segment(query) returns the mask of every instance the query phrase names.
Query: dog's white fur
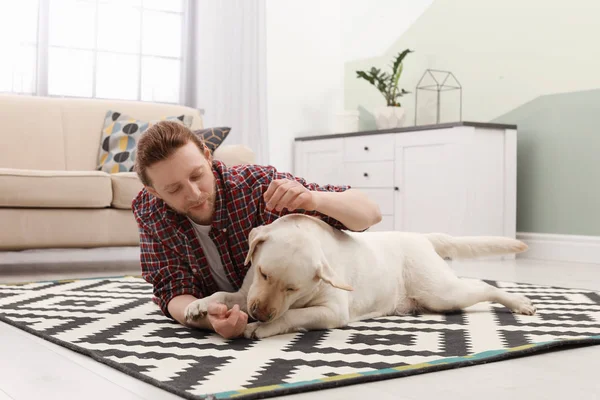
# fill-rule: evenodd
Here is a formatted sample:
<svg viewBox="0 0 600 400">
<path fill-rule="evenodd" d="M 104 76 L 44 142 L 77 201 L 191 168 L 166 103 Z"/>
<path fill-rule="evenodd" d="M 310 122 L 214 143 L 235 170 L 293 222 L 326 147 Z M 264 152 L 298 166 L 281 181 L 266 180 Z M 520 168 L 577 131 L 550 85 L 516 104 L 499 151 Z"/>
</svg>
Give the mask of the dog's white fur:
<svg viewBox="0 0 600 400">
<path fill-rule="evenodd" d="M 257 321 L 247 325 L 244 335 L 249 338 L 262 338 L 289 332 L 342 327 L 353 321 L 382 316 L 407 314 L 420 310 L 439 312 L 461 309 L 484 301 L 491 301 L 500 303 L 517 313 L 532 315 L 536 310 L 529 299 L 521 295 L 509 293 L 480 281 L 459 279 L 453 272 L 443 258 L 464 258 L 522 252 L 528 248 L 523 242 L 505 237 L 454 237 L 443 234 L 425 234 L 398 232 L 353 232 L 336 230 L 319 219 L 301 214 L 291 214 L 278 219 L 271 224 L 252 229 L 249 239 L 249 250 L 246 261 L 252 264 L 239 291 L 235 293 L 218 292 L 208 297 L 194 301 L 185 310 L 187 321 L 205 317 L 209 302 L 222 302 L 230 308 L 235 304 Z"/>
</svg>

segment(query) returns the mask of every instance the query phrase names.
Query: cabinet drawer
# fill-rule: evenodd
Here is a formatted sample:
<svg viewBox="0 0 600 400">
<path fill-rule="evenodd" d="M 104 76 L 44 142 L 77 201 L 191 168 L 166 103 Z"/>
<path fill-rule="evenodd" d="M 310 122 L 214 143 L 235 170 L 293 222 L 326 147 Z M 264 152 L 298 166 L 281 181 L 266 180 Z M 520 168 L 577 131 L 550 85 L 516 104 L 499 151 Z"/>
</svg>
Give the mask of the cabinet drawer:
<svg viewBox="0 0 600 400">
<path fill-rule="evenodd" d="M 391 134 L 383 134 L 379 135 L 368 135 L 344 138 L 344 162 L 369 161 L 386 161 L 394 159 L 394 155 L 395 135 Z"/>
<path fill-rule="evenodd" d="M 360 188 L 360 190 L 366 194 L 370 198 L 379 205 L 381 214 L 384 215 L 394 215 L 394 190 L 391 188 Z"/>
<path fill-rule="evenodd" d="M 386 161 L 384 162 L 371 162 L 349 163 L 344 163 L 344 174 L 346 183 L 357 188 L 367 188 L 372 187 L 389 188 L 393 187 L 394 165 L 394 161 Z"/>
</svg>

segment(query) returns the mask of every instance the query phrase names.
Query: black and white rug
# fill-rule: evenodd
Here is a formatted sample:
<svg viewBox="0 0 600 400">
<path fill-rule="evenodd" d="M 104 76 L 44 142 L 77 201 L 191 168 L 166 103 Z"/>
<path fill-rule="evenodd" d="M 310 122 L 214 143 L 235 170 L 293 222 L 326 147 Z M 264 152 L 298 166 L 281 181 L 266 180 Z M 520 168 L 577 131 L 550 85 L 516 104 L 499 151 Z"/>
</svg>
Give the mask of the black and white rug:
<svg viewBox="0 0 600 400">
<path fill-rule="evenodd" d="M 0 320 L 55 343 L 86 355 L 137 378 L 189 399 L 261 398 L 340 386 L 490 362 L 567 346 L 600 344 L 600 293 L 585 290 L 494 281 L 487 282 L 513 292 L 528 295 L 539 309 L 535 316 L 515 315 L 499 304 L 489 303 L 473 306 L 462 312 L 443 315 L 435 314 L 380 318 L 355 323 L 344 329 L 288 334 L 257 341 L 242 339 L 227 341 L 214 334 L 185 328 L 164 317 L 151 299 L 151 286 L 138 277 L 43 282 L 0 286 Z"/>
</svg>

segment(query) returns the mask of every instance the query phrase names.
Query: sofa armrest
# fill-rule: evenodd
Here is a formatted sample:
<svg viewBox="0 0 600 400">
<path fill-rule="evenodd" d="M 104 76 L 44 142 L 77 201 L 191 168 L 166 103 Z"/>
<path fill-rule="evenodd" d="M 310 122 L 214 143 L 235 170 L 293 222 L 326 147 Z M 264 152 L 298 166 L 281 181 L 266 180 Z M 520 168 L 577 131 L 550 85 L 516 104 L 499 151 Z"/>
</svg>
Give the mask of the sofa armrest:
<svg viewBox="0 0 600 400">
<path fill-rule="evenodd" d="M 227 167 L 244 164 L 255 164 L 255 154 L 253 150 L 249 147 L 244 145 L 237 144 L 235 145 L 221 145 L 214 151 L 213 156 L 215 160 L 223 162 Z"/>
</svg>

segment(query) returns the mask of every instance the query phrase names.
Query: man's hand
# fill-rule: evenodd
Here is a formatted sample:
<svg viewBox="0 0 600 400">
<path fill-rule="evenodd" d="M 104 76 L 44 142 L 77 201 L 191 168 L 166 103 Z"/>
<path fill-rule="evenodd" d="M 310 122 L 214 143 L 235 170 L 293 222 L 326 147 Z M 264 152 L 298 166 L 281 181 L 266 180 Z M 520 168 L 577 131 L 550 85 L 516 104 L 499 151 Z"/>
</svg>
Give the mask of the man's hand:
<svg viewBox="0 0 600 400">
<path fill-rule="evenodd" d="M 230 339 L 242 336 L 246 327 L 248 319 L 248 315 L 244 312 L 240 310 L 239 305 L 236 304 L 232 309 L 228 310 L 226 304 L 216 303 L 211 303 L 208 307 L 208 312 L 207 317 L 214 331 L 218 334 L 226 339 Z"/>
<path fill-rule="evenodd" d="M 295 180 L 285 179 L 279 179 L 271 182 L 264 195 L 267 210 L 272 210 L 281 211 L 285 208 L 291 211 L 298 209 L 303 209 L 308 211 L 312 211 L 316 209 L 316 199 L 315 192 L 312 192 Z"/>
</svg>

